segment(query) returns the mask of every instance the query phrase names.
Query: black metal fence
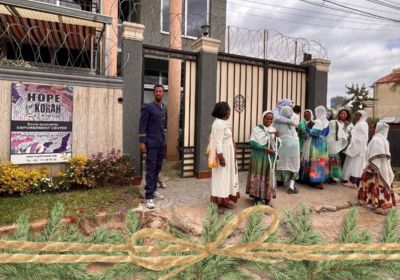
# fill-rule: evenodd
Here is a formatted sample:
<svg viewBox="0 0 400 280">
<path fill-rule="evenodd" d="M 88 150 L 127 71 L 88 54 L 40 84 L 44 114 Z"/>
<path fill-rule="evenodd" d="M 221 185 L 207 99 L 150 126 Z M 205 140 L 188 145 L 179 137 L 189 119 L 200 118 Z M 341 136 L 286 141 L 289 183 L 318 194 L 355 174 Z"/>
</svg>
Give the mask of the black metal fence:
<svg viewBox="0 0 400 280">
<path fill-rule="evenodd" d="M 390 124 L 390 128 L 388 138 L 389 144 L 390 142 L 391 161 L 392 166 L 399 167 L 400 167 L 400 140 L 399 142 L 400 136 L 400 123 L 398 124 Z"/>
</svg>

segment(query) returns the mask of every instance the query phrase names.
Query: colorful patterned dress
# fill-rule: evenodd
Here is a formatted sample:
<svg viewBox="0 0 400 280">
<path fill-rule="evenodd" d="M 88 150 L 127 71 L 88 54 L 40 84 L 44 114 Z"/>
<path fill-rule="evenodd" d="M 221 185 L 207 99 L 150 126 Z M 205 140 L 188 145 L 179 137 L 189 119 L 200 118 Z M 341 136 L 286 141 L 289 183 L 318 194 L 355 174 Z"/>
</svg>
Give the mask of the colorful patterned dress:
<svg viewBox="0 0 400 280">
<path fill-rule="evenodd" d="M 326 139 L 327 140 L 329 159 L 329 170 L 328 179 L 333 182 L 335 178 L 336 179 L 342 179 L 342 164 L 340 154 L 341 150 L 342 151 L 347 147 L 348 143 L 348 137 L 345 131 L 342 123 L 336 120 L 331 120 L 329 123 L 329 133 Z"/>
<path fill-rule="evenodd" d="M 301 165 L 299 177 L 300 181 L 308 183 L 323 183 L 327 178 L 329 171 L 329 159 L 328 154 L 327 143 L 325 138 L 328 134 L 329 130 L 329 127 L 327 127 L 322 130 L 306 128 L 307 134 L 311 136 L 308 140 L 304 143 L 302 156 L 301 161 Z"/>
<path fill-rule="evenodd" d="M 298 133 L 300 144 L 300 151 L 301 151 L 304 144 L 307 139 L 306 129 L 307 123 L 307 121 L 303 120 L 299 123 L 298 128 Z"/>
<path fill-rule="evenodd" d="M 393 191 L 393 186 L 394 174 L 391 166 L 390 159 L 391 157 L 389 143 L 387 137 L 389 129 L 389 125 L 384 123 L 378 123 L 376 129 L 375 134 L 368 145 L 367 151 L 368 165 L 365 169 L 361 177 L 360 186 L 358 192 L 358 200 L 363 205 L 371 208 L 375 208 L 378 213 L 382 214 L 386 214 L 388 209 L 396 206 L 395 195 Z"/>
<path fill-rule="evenodd" d="M 271 199 L 276 197 L 275 172 L 276 154 L 274 155 L 267 154 L 264 147 L 269 147 L 273 150 L 279 149 L 279 139 L 273 135 L 268 138 L 274 142 L 268 141 L 265 145 L 261 145 L 253 140 L 249 140 L 250 147 L 252 148 L 252 152 L 250 156 L 250 166 L 247 180 L 246 193 L 251 197 L 257 200 L 264 200 L 267 205 L 271 200 Z M 263 129 L 263 125 L 260 125 L 254 129 Z"/>
<path fill-rule="evenodd" d="M 360 186 L 358 192 L 358 199 L 361 204 L 368 207 L 384 209 L 385 210 L 389 209 L 396 205 L 395 196 L 393 189 L 391 185 L 387 185 L 380 175 L 378 170 L 374 167 L 368 166 L 364 171 L 360 181 Z"/>
</svg>

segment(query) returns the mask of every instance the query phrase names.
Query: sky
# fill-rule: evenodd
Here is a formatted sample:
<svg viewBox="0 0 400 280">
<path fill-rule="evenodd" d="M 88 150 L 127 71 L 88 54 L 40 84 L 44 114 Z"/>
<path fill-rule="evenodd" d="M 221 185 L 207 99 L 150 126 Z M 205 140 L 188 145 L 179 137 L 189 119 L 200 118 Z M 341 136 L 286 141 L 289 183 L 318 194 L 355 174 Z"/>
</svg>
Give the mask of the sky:
<svg viewBox="0 0 400 280">
<path fill-rule="evenodd" d="M 392 72 L 393 68 L 400 68 L 400 0 L 381 0 L 398 8 L 388 7 L 372 3 L 375 0 L 354 0 L 350 1 L 340 0 L 331 0 L 336 3 L 378 15 L 391 18 L 399 21 L 385 21 L 374 18 L 357 16 L 354 12 L 347 13 L 309 4 L 299 0 L 227 0 L 227 25 L 231 25 L 252 30 L 264 29 L 275 30 L 292 37 L 299 37 L 319 41 L 327 50 L 327 58 L 332 62 L 328 76 L 328 105 L 330 98 L 339 95 L 345 95 L 345 85 L 356 84 L 370 86 L 378 79 Z M 304 0 L 313 3 L 322 3 L 322 0 Z M 253 41 L 260 40 L 254 35 Z M 330 5 L 330 7 L 341 7 Z"/>
</svg>

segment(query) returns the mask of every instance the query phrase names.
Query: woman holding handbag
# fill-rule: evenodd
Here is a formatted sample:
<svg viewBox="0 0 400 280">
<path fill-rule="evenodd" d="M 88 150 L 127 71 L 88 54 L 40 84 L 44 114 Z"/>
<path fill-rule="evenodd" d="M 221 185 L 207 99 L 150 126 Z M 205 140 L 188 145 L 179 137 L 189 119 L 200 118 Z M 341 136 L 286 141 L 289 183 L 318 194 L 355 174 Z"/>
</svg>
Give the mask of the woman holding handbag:
<svg viewBox="0 0 400 280">
<path fill-rule="evenodd" d="M 227 102 L 217 102 L 211 115 L 216 119 L 213 123 L 210 137 L 209 152 L 209 165 L 212 169 L 212 179 L 211 196 L 210 201 L 219 205 L 220 206 L 231 208 L 230 201 L 236 202 L 240 197 L 238 181 L 238 171 L 235 156 L 235 148 L 232 136 L 232 131 L 230 123 L 228 120 L 230 116 L 230 108 Z"/>
</svg>

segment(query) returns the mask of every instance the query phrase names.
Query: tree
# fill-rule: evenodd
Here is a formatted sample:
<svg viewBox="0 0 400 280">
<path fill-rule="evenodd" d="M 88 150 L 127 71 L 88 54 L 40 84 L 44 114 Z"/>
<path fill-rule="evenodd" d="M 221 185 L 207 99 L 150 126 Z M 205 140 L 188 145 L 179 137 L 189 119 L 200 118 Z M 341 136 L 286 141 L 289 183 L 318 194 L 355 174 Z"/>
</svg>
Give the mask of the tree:
<svg viewBox="0 0 400 280">
<path fill-rule="evenodd" d="M 363 110 L 366 106 L 365 102 L 370 101 L 374 101 L 375 99 L 369 96 L 368 97 L 369 93 L 364 84 L 363 84 L 360 88 L 358 84 L 354 85 L 353 83 L 351 87 L 350 87 L 346 85 L 346 90 L 347 88 L 346 94 L 350 96 L 346 100 L 343 105 L 351 104 L 351 110 L 353 114 L 359 110 Z"/>
</svg>

